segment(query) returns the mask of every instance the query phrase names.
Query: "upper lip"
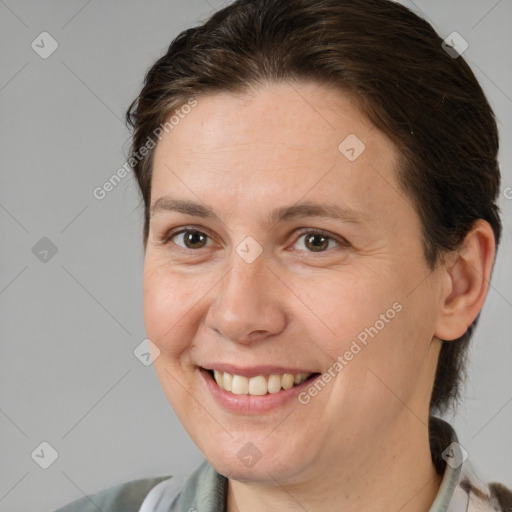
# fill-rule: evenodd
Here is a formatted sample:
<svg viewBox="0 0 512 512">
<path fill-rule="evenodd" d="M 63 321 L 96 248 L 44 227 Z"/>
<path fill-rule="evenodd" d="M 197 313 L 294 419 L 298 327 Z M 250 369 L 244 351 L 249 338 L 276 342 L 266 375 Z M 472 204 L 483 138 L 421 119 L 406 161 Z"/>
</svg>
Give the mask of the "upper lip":
<svg viewBox="0 0 512 512">
<path fill-rule="evenodd" d="M 284 374 L 317 373 L 317 372 L 295 367 L 285 367 L 274 365 L 266 365 L 248 366 L 244 367 L 235 365 L 228 363 L 210 363 L 201 367 L 207 370 L 216 370 L 220 372 L 226 372 L 232 374 L 244 376 L 249 377 L 247 378 L 263 375 L 268 375 L 275 374 L 280 375 Z"/>
</svg>

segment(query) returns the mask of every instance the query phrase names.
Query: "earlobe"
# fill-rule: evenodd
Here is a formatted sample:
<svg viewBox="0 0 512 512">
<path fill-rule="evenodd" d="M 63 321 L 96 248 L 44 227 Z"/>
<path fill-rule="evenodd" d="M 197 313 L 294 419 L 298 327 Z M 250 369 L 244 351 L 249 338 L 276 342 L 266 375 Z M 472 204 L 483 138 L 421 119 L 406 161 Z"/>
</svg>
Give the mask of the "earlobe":
<svg viewBox="0 0 512 512">
<path fill-rule="evenodd" d="M 495 240 L 493 231 L 489 223 L 479 218 L 475 223 L 459 249 L 448 255 L 443 265 L 443 269 L 446 285 L 442 291 L 441 304 L 436 327 L 435 336 L 443 340 L 453 340 L 462 336 L 473 322 L 482 308 L 487 294 L 495 256 Z"/>
</svg>

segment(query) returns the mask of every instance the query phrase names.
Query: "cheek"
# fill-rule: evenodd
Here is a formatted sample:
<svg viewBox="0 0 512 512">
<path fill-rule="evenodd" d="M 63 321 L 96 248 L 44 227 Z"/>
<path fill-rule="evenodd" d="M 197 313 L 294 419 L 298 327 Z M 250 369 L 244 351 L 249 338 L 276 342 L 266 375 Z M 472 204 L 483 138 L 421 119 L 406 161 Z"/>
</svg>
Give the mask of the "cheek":
<svg viewBox="0 0 512 512">
<path fill-rule="evenodd" d="M 158 346 L 163 355 L 175 355 L 184 350 L 193 336 L 194 325 L 197 325 L 197 313 L 202 304 L 200 300 L 207 291 L 202 289 L 201 282 L 196 276 L 183 277 L 171 272 L 165 265 L 154 265 L 149 261 L 145 266 L 143 281 L 143 310 L 146 333 L 149 339 Z"/>
<path fill-rule="evenodd" d="M 429 329 L 432 324 L 432 307 L 428 307 L 428 300 L 422 299 L 422 293 L 410 294 L 410 287 L 398 271 L 392 272 L 383 269 L 378 280 L 373 273 L 347 272 L 335 280 L 316 281 L 314 286 L 309 283 L 296 288 L 296 292 L 305 304 L 311 305 L 312 312 L 307 313 L 312 321 L 306 323 L 310 338 L 330 360 L 332 371 L 340 377 L 335 384 L 341 390 L 356 390 L 360 397 L 366 396 L 370 389 L 375 396 L 388 393 L 378 377 L 385 381 L 392 388 L 403 389 L 407 382 L 412 382 L 417 378 L 424 360 L 432 334 Z M 342 364 L 333 368 L 336 360 Z"/>
<path fill-rule="evenodd" d="M 318 343 L 325 352 L 334 359 L 348 351 L 354 340 L 359 340 L 364 347 L 364 341 L 371 338 L 372 333 L 384 331 L 390 323 L 396 322 L 397 310 L 392 306 L 397 300 L 397 293 L 392 291 L 394 287 L 383 280 L 377 281 L 370 275 L 355 271 L 334 272 L 325 278 L 294 283 L 293 290 L 302 303 L 296 310 L 296 317 L 308 330 L 311 339 Z M 383 314 L 385 322 L 380 318 Z"/>
<path fill-rule="evenodd" d="M 404 404 L 420 413 L 417 403 L 418 393 L 428 385 L 431 379 L 431 369 L 428 357 L 431 338 L 432 311 L 423 309 L 421 302 L 406 296 L 390 293 L 391 299 L 397 298 L 395 309 L 379 308 L 373 309 L 373 313 L 364 326 L 356 329 L 356 334 L 344 339 L 346 351 L 343 355 L 343 366 L 336 383 L 340 408 L 345 404 L 347 411 L 364 421 L 365 416 L 372 415 L 375 422 L 404 409 Z"/>
</svg>

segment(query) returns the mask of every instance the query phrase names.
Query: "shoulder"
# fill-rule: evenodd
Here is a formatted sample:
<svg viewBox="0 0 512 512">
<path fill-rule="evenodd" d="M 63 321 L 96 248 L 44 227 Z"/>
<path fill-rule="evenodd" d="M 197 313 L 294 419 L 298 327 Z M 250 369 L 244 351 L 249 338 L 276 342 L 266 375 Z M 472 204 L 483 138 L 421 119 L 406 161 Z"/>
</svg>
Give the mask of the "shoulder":
<svg viewBox="0 0 512 512">
<path fill-rule="evenodd" d="M 81 498 L 68 504 L 54 512 L 98 512 L 99 509 L 103 512 L 138 512 L 143 501 L 152 488 L 161 482 L 173 478 L 170 476 L 163 476 L 130 481 L 102 490 L 95 494 Z"/>
<path fill-rule="evenodd" d="M 495 482 L 486 483 L 467 456 L 467 452 L 459 446 L 457 436 L 452 426 L 447 422 L 438 417 L 430 416 L 429 421 L 429 437 L 433 462 L 439 474 L 444 474 L 443 481 L 447 482 L 443 492 L 447 493 L 449 500 L 448 512 L 512 512 L 512 490 L 501 483 Z M 447 481 L 453 478 L 457 479 L 451 495 L 447 490 L 451 486 Z M 454 445 L 460 448 L 455 450 Z"/>
<path fill-rule="evenodd" d="M 501 483 L 495 482 L 486 483 L 478 476 L 471 464 L 464 463 L 458 486 L 467 496 L 468 504 L 467 510 L 471 512 L 475 510 L 503 512 L 512 512 L 512 492 L 508 487 Z"/>
<path fill-rule="evenodd" d="M 500 483 L 492 482 L 488 484 L 490 490 L 491 496 L 499 505 L 501 507 L 501 511 L 506 512 L 512 512 L 512 490 Z"/>
</svg>

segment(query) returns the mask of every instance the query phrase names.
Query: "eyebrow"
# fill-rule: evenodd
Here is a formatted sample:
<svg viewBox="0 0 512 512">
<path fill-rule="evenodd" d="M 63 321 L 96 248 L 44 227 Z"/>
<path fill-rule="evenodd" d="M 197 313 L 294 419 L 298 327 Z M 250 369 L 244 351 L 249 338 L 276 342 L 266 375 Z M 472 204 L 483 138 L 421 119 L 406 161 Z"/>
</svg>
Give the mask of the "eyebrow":
<svg viewBox="0 0 512 512">
<path fill-rule="evenodd" d="M 319 204 L 308 201 L 278 208 L 271 211 L 267 219 L 268 224 L 271 225 L 294 218 L 313 217 L 331 218 L 336 220 L 340 220 L 351 223 L 360 223 L 369 220 L 369 216 L 364 212 L 345 207 L 335 204 Z M 210 219 L 221 222 L 221 220 L 212 208 L 200 203 L 188 200 L 177 199 L 167 196 L 163 196 L 156 200 L 150 209 L 150 218 L 158 212 L 167 211 L 173 211 L 193 216 Z"/>
</svg>

